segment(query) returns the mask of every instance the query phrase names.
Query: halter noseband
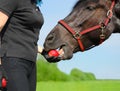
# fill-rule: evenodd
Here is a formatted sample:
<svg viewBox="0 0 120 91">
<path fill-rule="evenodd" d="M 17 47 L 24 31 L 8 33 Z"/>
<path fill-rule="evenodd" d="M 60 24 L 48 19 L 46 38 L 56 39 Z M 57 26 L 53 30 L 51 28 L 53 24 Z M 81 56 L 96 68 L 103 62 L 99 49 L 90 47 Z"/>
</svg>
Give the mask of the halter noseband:
<svg viewBox="0 0 120 91">
<path fill-rule="evenodd" d="M 85 51 L 85 48 L 80 38 L 81 38 L 81 36 L 92 31 L 95 31 L 97 29 L 102 29 L 102 34 L 100 36 L 100 40 L 101 38 L 100 43 L 102 43 L 105 39 L 105 35 L 103 33 L 103 29 L 107 26 L 113 15 L 113 11 L 112 13 L 113 9 L 114 5 L 115 7 L 115 0 L 112 0 L 112 3 L 110 8 L 107 13 L 107 17 L 103 23 L 97 25 L 84 30 L 80 32 L 77 32 L 72 29 L 64 20 L 60 20 L 58 23 L 60 24 L 69 31 L 78 42 L 78 43 L 80 47 L 81 51 Z"/>
</svg>

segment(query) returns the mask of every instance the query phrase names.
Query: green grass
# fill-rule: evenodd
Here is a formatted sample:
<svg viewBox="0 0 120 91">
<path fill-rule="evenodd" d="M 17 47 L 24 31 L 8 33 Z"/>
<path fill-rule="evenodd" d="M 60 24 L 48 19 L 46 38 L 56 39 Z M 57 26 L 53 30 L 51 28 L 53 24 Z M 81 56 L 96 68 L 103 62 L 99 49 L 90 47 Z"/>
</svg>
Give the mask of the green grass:
<svg viewBox="0 0 120 91">
<path fill-rule="evenodd" d="M 88 81 L 74 82 L 41 82 L 37 83 L 37 91 L 120 91 L 120 81 L 118 80 L 98 80 L 96 81 Z"/>
</svg>

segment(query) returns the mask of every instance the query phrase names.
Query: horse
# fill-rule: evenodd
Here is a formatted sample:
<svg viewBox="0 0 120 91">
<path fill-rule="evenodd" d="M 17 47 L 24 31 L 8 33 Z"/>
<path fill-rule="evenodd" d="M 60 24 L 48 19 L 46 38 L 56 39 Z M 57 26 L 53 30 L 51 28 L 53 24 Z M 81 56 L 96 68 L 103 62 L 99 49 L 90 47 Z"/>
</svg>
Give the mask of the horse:
<svg viewBox="0 0 120 91">
<path fill-rule="evenodd" d="M 55 49 L 59 51 L 62 50 L 62 54 L 59 56 L 61 59 L 62 60 L 68 60 L 72 58 L 74 53 L 79 52 L 83 52 L 95 47 L 101 44 L 110 37 L 112 33 L 120 33 L 120 0 L 78 0 L 74 6 L 71 12 L 63 19 L 59 21 L 58 22 L 58 23 L 50 32 L 47 36 L 44 43 L 44 49 L 47 53 L 48 52 L 53 49 Z"/>
</svg>

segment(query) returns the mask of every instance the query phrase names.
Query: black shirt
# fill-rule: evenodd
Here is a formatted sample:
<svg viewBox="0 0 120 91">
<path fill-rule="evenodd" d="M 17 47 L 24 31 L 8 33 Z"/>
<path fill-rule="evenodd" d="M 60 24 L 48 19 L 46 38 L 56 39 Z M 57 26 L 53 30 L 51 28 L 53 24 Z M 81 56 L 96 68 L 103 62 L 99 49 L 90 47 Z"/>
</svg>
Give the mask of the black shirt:
<svg viewBox="0 0 120 91">
<path fill-rule="evenodd" d="M 3 57 L 5 55 L 8 57 L 14 57 L 23 58 L 27 60 L 34 61 L 36 61 L 37 51 L 37 43 L 39 35 L 39 31 L 43 23 L 43 19 L 42 15 L 40 11 L 37 7 L 36 4 L 31 2 L 31 0 L 0 0 L 0 11 L 1 11 L 7 15 L 9 16 L 9 18 L 6 24 L 1 33 L 2 39 L 2 45 L 0 49 L 0 57 Z"/>
</svg>

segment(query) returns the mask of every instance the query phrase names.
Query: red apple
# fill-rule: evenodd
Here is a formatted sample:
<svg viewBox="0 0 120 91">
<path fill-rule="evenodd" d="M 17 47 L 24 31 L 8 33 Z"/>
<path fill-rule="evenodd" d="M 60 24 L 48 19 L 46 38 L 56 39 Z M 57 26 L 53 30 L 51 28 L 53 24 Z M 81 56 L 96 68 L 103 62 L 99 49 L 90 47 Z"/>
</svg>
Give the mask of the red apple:
<svg viewBox="0 0 120 91">
<path fill-rule="evenodd" d="M 5 78 L 2 78 L 2 88 L 5 88 L 7 86 L 7 82 Z"/>
<path fill-rule="evenodd" d="M 50 50 L 48 54 L 50 56 L 58 57 L 59 56 L 59 52 L 56 50 Z"/>
</svg>

